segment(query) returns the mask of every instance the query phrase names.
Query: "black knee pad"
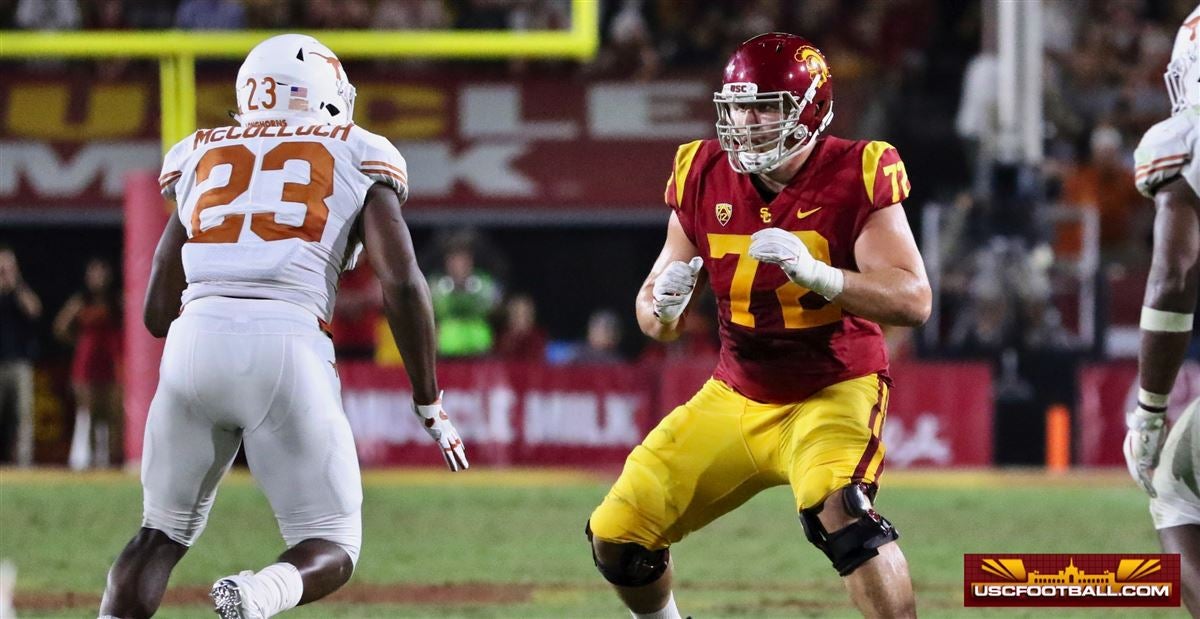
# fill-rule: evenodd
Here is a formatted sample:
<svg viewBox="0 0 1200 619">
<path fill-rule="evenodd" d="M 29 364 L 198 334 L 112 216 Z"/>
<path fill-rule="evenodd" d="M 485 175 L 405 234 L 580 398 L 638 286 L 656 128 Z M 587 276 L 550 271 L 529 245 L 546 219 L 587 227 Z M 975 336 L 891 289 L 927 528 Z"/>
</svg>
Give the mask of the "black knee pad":
<svg viewBox="0 0 1200 619">
<path fill-rule="evenodd" d="M 876 513 L 872 507 L 872 500 L 877 489 L 874 485 L 859 483 L 844 487 L 842 494 L 844 506 L 848 514 L 859 519 L 832 533 L 826 531 L 818 516 L 824 507 L 824 503 L 801 511 L 800 516 L 807 539 L 825 553 L 841 576 L 847 576 L 864 563 L 879 554 L 878 548 L 899 538 L 899 533 L 889 521 Z"/>
<path fill-rule="evenodd" d="M 621 552 L 617 565 L 608 565 L 601 563 L 592 544 L 593 536 L 589 522 L 585 527 L 585 533 L 591 547 L 592 557 L 597 569 L 607 581 L 617 586 L 630 587 L 638 587 L 648 585 L 660 579 L 669 567 L 669 549 L 649 550 L 635 543 L 620 544 Z"/>
</svg>

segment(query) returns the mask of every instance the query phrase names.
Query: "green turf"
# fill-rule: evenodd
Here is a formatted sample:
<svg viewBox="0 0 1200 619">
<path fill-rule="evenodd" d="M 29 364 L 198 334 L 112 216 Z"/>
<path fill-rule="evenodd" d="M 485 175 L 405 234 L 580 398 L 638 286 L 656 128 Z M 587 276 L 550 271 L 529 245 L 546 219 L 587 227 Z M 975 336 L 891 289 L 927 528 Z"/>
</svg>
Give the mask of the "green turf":
<svg viewBox="0 0 1200 619">
<path fill-rule="evenodd" d="M 372 585 L 464 583 L 510 583 L 531 595 L 526 603 L 476 605 L 453 599 L 436 605 L 326 603 L 288 613 L 299 617 L 628 617 L 595 572 L 581 533 L 584 521 L 605 490 L 607 484 L 587 481 L 545 486 L 437 486 L 399 481 L 366 486 L 364 548 L 354 583 Z M 988 610 L 962 608 L 962 553 L 971 552 L 1150 552 L 1158 549 L 1143 497 L 1131 485 L 1083 482 L 1045 487 L 900 487 L 884 490 L 878 506 L 901 529 L 923 617 L 1183 616 L 1182 611 L 1129 610 L 1069 612 L 1062 609 Z M 855 617 L 829 562 L 805 541 L 786 488 L 766 493 L 673 548 L 680 609 L 697 617 Z M 106 569 L 139 524 L 141 499 L 136 479 L 39 482 L 38 478 L 0 476 L 0 555 L 18 563 L 18 595 L 75 593 L 96 597 L 103 588 Z M 269 508 L 253 483 L 235 477 L 221 489 L 208 529 L 175 571 L 171 587 L 208 586 L 216 577 L 242 569 L 261 567 L 282 549 Z M 58 611 L 23 611 L 22 617 L 84 617 L 95 608 L 74 605 Z M 212 617 L 202 606 L 164 606 L 162 617 Z"/>
</svg>

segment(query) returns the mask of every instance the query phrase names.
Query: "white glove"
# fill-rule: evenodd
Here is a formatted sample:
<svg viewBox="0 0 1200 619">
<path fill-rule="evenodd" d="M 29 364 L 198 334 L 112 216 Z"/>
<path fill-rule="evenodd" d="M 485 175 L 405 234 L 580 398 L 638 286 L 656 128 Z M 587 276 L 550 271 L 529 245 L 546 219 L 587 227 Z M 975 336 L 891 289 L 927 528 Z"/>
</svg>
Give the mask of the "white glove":
<svg viewBox="0 0 1200 619">
<path fill-rule="evenodd" d="M 655 280 L 653 286 L 654 314 L 661 323 L 670 324 L 678 320 L 690 300 L 699 272 L 703 265 L 703 259 L 697 255 L 687 263 L 679 261 L 671 262 Z"/>
<path fill-rule="evenodd" d="M 1159 464 L 1159 457 L 1166 438 L 1165 412 L 1148 412 L 1140 406 L 1133 411 L 1126 414 L 1127 431 L 1123 449 L 1128 471 L 1133 478 L 1152 498 L 1158 496 L 1152 482 L 1154 468 Z"/>
<path fill-rule="evenodd" d="M 455 472 L 469 468 L 462 440 L 441 405 L 442 400 L 440 392 L 438 398 L 434 403 L 427 405 L 419 405 L 414 402 L 414 412 L 422 421 L 422 425 L 429 434 L 438 444 L 449 470 Z"/>
<path fill-rule="evenodd" d="M 844 275 L 840 269 L 834 268 L 814 258 L 804 244 L 795 234 L 778 228 L 768 228 L 759 231 L 752 235 L 748 252 L 751 257 L 761 262 L 775 264 L 781 268 L 792 282 L 818 293 L 828 300 L 832 300 L 842 292 L 844 284 Z"/>
</svg>

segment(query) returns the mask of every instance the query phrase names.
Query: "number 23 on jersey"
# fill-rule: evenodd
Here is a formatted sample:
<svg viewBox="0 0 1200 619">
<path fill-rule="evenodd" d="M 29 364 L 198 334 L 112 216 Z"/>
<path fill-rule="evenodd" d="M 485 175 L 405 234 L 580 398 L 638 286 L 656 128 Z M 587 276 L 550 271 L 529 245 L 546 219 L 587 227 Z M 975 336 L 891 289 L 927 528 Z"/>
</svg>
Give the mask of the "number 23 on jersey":
<svg viewBox="0 0 1200 619">
<path fill-rule="evenodd" d="M 212 149 L 205 153 L 197 164 L 196 184 L 206 182 L 216 166 L 230 165 L 229 180 L 225 185 L 208 189 L 199 196 L 191 215 L 189 242 L 206 243 L 235 243 L 239 241 L 246 213 L 227 213 L 219 224 L 201 229 L 201 213 L 206 209 L 231 204 L 248 190 L 256 171 L 282 171 L 287 162 L 295 160 L 307 162 L 309 166 L 309 183 L 284 182 L 278 201 L 304 204 L 306 208 L 303 221 L 298 227 L 276 222 L 276 212 L 258 212 L 251 215 L 250 230 L 265 242 L 299 237 L 303 241 L 320 242 L 330 210 L 325 202 L 334 192 L 334 158 L 325 146 L 317 142 L 285 142 L 277 145 L 266 153 L 259 162 L 254 154 L 245 145 L 233 144 Z"/>
</svg>

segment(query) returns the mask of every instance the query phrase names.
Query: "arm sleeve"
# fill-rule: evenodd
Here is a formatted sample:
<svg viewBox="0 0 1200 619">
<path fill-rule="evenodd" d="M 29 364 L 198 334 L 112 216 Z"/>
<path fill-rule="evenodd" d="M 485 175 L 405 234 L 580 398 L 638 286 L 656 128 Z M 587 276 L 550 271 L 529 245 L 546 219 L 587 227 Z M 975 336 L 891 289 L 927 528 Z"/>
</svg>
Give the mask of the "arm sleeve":
<svg viewBox="0 0 1200 619">
<path fill-rule="evenodd" d="M 395 190 L 402 202 L 407 199 L 409 190 L 408 186 L 407 165 L 403 157 L 392 143 L 384 137 L 368 133 L 363 143 L 359 165 L 359 171 L 376 182 L 384 183 Z"/>
<path fill-rule="evenodd" d="M 688 192 L 688 182 L 693 162 L 703 141 L 694 141 L 680 146 L 677 150 L 673 167 L 664 194 L 664 202 L 675 211 L 686 235 L 694 243 L 694 208 L 687 208 L 690 203 L 689 198 L 694 198 Z"/>
<path fill-rule="evenodd" d="M 1162 121 L 1150 128 L 1143 137 L 1134 153 L 1135 165 L 1135 184 L 1138 191 L 1147 197 L 1152 197 L 1163 186 L 1182 174 L 1195 177 L 1197 164 L 1195 160 L 1197 147 L 1196 112 L 1184 112 Z M 1188 178 L 1189 183 L 1194 183 L 1192 179 Z"/>
<path fill-rule="evenodd" d="M 165 155 L 159 178 L 160 191 L 165 199 L 176 200 L 175 187 L 182 174 L 182 167 L 191 149 L 190 147 L 192 136 L 188 137 L 175 144 Z"/>
<path fill-rule="evenodd" d="M 873 211 L 900 203 L 910 195 L 911 187 L 904 164 L 895 148 L 886 142 L 880 141 L 872 141 L 867 144 L 863 151 L 862 160 L 862 175 L 869 205 L 869 210 Z"/>
</svg>

